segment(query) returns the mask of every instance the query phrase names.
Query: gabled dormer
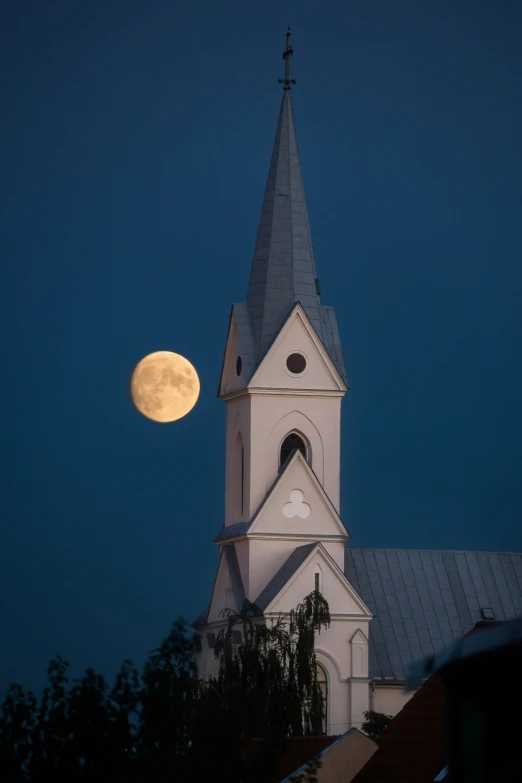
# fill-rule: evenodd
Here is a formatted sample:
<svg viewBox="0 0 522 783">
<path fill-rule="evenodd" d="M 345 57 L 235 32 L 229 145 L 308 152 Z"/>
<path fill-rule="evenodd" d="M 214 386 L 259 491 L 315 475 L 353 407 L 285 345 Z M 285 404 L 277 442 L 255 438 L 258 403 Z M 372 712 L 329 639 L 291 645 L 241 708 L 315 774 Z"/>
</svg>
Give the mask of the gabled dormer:
<svg viewBox="0 0 522 783">
<path fill-rule="evenodd" d="M 297 448 L 288 458 L 273 486 L 251 521 L 248 530 L 248 537 L 279 538 L 290 537 L 295 540 L 299 538 L 335 540 L 344 544 L 349 539 L 349 534 L 334 507 L 302 452 Z"/>
<path fill-rule="evenodd" d="M 312 324 L 302 304 L 298 301 L 293 307 L 259 362 L 248 384 L 249 389 L 262 390 L 312 390 L 316 393 L 325 392 L 343 393 L 347 391 L 347 386 L 336 365 Z"/>
</svg>

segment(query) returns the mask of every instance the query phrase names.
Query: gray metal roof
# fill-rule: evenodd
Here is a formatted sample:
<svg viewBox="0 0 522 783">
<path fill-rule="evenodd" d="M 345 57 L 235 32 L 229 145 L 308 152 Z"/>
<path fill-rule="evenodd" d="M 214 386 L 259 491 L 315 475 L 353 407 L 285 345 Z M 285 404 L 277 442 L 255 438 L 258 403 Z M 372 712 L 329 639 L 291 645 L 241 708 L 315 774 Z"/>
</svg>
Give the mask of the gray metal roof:
<svg viewBox="0 0 522 783">
<path fill-rule="evenodd" d="M 522 657 L 522 617 L 490 627 L 481 628 L 479 633 L 470 633 L 435 655 L 414 663 L 408 669 L 407 686 L 410 691 L 418 688 L 422 682 L 433 674 L 443 671 L 449 665 L 453 665 L 469 658 L 501 651 L 507 651 L 511 648 L 519 648 Z"/>
<path fill-rule="evenodd" d="M 238 347 L 239 354 L 242 359 L 243 369 L 243 373 L 246 383 L 249 382 L 257 366 L 259 358 L 259 350 L 254 335 L 249 309 L 246 303 L 235 303 L 233 306 L 233 312 L 235 317 L 237 329 Z"/>
<path fill-rule="evenodd" d="M 375 616 L 370 623 L 370 677 L 392 680 L 404 680 L 406 669 L 412 662 L 433 654 L 465 634 L 484 616 L 482 610 L 491 609 L 496 620 L 508 620 L 522 614 L 522 553 L 512 553 L 418 550 L 373 549 L 346 547 L 345 575 Z"/>
<path fill-rule="evenodd" d="M 296 548 L 288 558 L 283 565 L 270 581 L 254 603 L 261 611 L 265 610 L 310 554 L 318 545 L 317 543 L 311 543 Z"/>
<path fill-rule="evenodd" d="M 330 357 L 334 363 L 343 380 L 347 383 L 347 375 L 345 367 L 339 332 L 334 308 L 330 306 L 321 306 L 321 316 L 323 323 L 323 331 L 325 336 L 325 340 L 324 344 Z"/>
<path fill-rule="evenodd" d="M 240 535 L 244 535 L 248 531 L 252 524 L 252 520 L 247 522 L 241 522 L 232 524 L 227 526 L 225 525 L 221 528 L 215 540 L 217 542 L 223 541 L 236 536 Z"/>
<path fill-rule="evenodd" d="M 290 303 L 301 301 L 317 333 L 323 338 L 319 309 L 320 303 L 316 287 L 316 272 L 295 130 L 290 93 L 285 91 L 283 95 L 256 243 L 247 297 L 256 340 L 261 349 L 270 341 L 281 323 Z"/>
</svg>

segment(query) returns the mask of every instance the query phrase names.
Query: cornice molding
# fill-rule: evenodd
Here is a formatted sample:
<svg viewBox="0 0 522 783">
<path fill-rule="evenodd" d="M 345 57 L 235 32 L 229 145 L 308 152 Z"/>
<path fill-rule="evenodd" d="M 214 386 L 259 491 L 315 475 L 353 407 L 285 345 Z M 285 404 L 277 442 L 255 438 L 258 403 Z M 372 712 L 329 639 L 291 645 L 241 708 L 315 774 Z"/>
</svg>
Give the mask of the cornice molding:
<svg viewBox="0 0 522 783">
<path fill-rule="evenodd" d="M 300 541 L 312 543 L 315 542 L 320 543 L 325 540 L 328 543 L 346 543 L 350 537 L 339 535 L 320 535 L 292 533 L 273 533 L 269 532 L 257 533 L 251 533 L 247 532 L 220 539 L 215 539 L 215 543 L 221 545 L 235 541 L 247 539 L 252 540 L 279 540 Z"/>
<path fill-rule="evenodd" d="M 250 396 L 308 397 L 326 397 L 343 398 L 347 392 L 343 390 L 325 390 L 303 389 L 293 389 L 287 388 L 279 389 L 271 389 L 259 387 L 250 387 L 224 394 L 220 397 L 226 402 L 243 397 Z"/>
</svg>

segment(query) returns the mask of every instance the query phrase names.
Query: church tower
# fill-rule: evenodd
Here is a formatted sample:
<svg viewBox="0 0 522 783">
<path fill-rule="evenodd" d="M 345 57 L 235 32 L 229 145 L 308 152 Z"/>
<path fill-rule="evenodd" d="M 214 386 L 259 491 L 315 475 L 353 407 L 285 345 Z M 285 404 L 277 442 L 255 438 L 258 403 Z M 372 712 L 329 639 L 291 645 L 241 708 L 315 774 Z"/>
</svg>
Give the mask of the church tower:
<svg viewBox="0 0 522 783">
<path fill-rule="evenodd" d="M 293 52 L 289 30 L 283 55 L 285 71 L 282 100 L 245 303 L 232 305 L 219 392 L 226 406 L 226 474 L 224 523 L 216 539 L 221 555 L 210 605 L 194 624 L 203 641 L 199 664 L 202 675 L 212 672 L 215 665 L 213 650 L 216 634 L 224 625 L 222 610 L 228 607 L 239 611 L 245 597 L 260 607 L 268 621 L 291 610 L 316 588 L 327 598 L 332 618 L 332 626 L 318 637 L 316 649 L 326 687 L 328 732 L 334 735 L 362 722 L 362 712 L 368 709 L 368 626 L 372 613 L 344 576 L 344 550 L 349 534 L 340 517 L 340 448 L 341 402 L 348 388 L 334 309 L 321 303 L 291 103 L 291 60 Z"/>
</svg>

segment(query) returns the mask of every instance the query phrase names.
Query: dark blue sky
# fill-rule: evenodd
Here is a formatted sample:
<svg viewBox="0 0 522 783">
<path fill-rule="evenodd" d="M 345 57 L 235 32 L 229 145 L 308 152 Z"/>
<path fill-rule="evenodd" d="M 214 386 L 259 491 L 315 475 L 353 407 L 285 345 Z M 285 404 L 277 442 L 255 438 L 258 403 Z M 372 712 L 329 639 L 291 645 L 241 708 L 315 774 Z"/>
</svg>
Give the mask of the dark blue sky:
<svg viewBox="0 0 522 783">
<path fill-rule="evenodd" d="M 517 0 L 412 0 L 179 3 L 162 0 L 55 0 L 51 3 L 19 0 L 4 11 L 2 47 L 3 182 L 2 233 L 2 412 L 3 474 L 0 567 L 1 623 L 0 688 L 15 680 L 36 687 L 42 682 L 48 659 L 58 652 L 70 660 L 76 673 L 91 664 L 111 677 L 126 656 L 140 664 L 180 613 L 192 620 L 209 600 L 218 553 L 212 539 L 224 520 L 224 405 L 216 396 L 231 302 L 244 300 L 279 106 L 285 28 L 291 19 L 295 51 L 294 107 L 323 303 L 336 307 L 351 388 L 343 407 L 342 516 L 356 546 L 518 550 L 522 548 L 521 269 L 522 108 L 520 98 L 522 6 Z M 202 397 L 190 416 L 173 425 L 155 425 L 139 415 L 128 401 L 127 382 L 134 363 L 158 348 L 187 355 L 201 375 Z"/>
</svg>

